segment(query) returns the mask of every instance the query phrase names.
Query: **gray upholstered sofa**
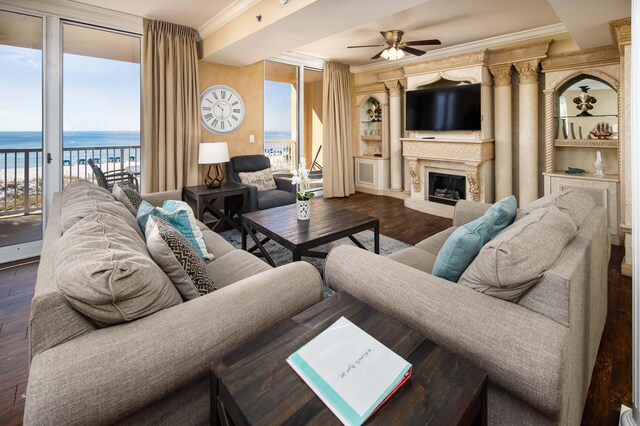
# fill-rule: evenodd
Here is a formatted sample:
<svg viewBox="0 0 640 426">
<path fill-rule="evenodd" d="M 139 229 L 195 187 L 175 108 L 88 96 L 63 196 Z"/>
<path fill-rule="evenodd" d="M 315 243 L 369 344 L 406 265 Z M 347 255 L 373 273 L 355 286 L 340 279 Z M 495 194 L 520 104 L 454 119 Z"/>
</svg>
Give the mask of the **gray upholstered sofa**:
<svg viewBox="0 0 640 426">
<path fill-rule="evenodd" d="M 325 282 L 336 290 L 343 290 L 385 312 L 440 344 L 472 361 L 487 371 L 489 376 L 488 399 L 489 424 L 512 425 L 544 425 L 551 424 L 576 425 L 580 422 L 606 317 L 607 305 L 607 270 L 610 248 L 605 215 L 602 208 L 565 205 L 567 209 L 586 210 L 570 212 L 582 215 L 583 222 L 550 269 L 543 274 L 540 282 L 532 288 L 516 303 L 489 296 L 462 285 L 430 275 L 435 258 L 449 235 L 459 226 L 483 215 L 489 205 L 462 201 L 456 205 L 452 227 L 412 247 L 385 258 L 351 246 L 338 246 L 329 253 L 325 266 Z M 526 258 L 518 268 L 528 267 Z M 537 250 L 548 250 L 544 243 Z"/>
<path fill-rule="evenodd" d="M 110 424 L 119 422 L 133 424 L 203 424 L 209 421 L 209 388 L 208 369 L 212 360 L 322 300 L 322 281 L 316 269 L 306 262 L 298 262 L 273 268 L 249 253 L 235 249 L 221 237 L 201 224 L 207 247 L 216 257 L 207 266 L 219 290 L 127 323 L 102 328 L 67 304 L 57 286 L 57 257 L 61 251 L 61 230 L 68 207 L 62 203 L 62 192 L 53 196 L 32 305 L 30 328 L 30 349 L 31 361 L 24 417 L 25 424 Z M 146 200 L 155 205 L 161 205 L 164 199 L 180 199 L 179 191 L 146 195 Z M 123 229 L 125 233 L 135 236 L 135 229 Z"/>
</svg>

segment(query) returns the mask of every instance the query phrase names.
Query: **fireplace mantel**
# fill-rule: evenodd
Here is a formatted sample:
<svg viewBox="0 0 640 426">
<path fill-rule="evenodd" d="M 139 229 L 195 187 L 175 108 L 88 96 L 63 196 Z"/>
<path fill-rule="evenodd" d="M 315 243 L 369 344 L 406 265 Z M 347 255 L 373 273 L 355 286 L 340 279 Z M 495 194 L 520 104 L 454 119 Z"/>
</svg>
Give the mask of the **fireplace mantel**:
<svg viewBox="0 0 640 426">
<path fill-rule="evenodd" d="M 407 159 L 411 180 L 411 197 L 405 200 L 405 206 L 421 211 L 447 217 L 452 217 L 453 207 L 445 206 L 429 201 L 426 188 L 425 173 L 432 171 L 441 171 L 447 173 L 462 175 L 466 177 L 466 187 L 467 199 L 478 202 L 493 202 L 493 175 L 494 139 L 439 138 L 430 139 L 412 138 L 402 138 L 403 156 Z"/>
</svg>

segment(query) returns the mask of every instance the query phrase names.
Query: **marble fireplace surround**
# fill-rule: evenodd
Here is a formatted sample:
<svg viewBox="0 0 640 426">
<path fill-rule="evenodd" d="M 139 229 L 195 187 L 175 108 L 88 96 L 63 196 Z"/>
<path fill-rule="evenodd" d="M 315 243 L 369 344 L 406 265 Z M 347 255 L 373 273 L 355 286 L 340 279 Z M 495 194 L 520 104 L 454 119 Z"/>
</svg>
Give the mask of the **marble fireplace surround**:
<svg viewBox="0 0 640 426">
<path fill-rule="evenodd" d="M 434 172 L 451 174 L 465 177 L 466 199 L 479 202 L 493 202 L 493 175 L 494 141 L 490 140 L 430 139 L 402 138 L 403 155 L 408 163 L 411 180 L 411 197 L 405 200 L 405 206 L 423 212 L 449 218 L 453 217 L 454 207 L 429 201 L 428 196 L 428 172 Z"/>
</svg>

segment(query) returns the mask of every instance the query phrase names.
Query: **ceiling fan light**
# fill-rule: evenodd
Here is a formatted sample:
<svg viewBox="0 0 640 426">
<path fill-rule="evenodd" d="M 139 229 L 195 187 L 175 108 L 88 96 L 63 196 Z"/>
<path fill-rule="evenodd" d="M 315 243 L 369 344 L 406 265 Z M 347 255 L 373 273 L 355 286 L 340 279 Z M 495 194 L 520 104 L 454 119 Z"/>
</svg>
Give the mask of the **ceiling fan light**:
<svg viewBox="0 0 640 426">
<path fill-rule="evenodd" d="M 401 59 L 405 57 L 405 52 L 401 49 L 397 49 L 397 53 L 396 55 L 397 59 Z"/>
<path fill-rule="evenodd" d="M 385 59 L 389 59 L 389 49 L 385 49 L 381 54 L 380 56 Z"/>
</svg>

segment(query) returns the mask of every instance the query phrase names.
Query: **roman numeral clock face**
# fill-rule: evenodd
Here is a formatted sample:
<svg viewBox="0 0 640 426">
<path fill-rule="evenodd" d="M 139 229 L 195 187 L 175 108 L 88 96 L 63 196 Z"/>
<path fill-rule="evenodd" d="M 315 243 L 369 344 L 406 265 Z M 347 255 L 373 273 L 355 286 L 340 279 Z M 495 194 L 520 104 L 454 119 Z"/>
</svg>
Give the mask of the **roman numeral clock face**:
<svg viewBox="0 0 640 426">
<path fill-rule="evenodd" d="M 245 108 L 241 96 L 233 89 L 224 85 L 216 85 L 209 87 L 202 92 L 201 97 L 201 120 L 203 125 L 210 131 L 217 134 L 227 134 L 237 129 L 243 121 L 245 113 Z"/>
</svg>

